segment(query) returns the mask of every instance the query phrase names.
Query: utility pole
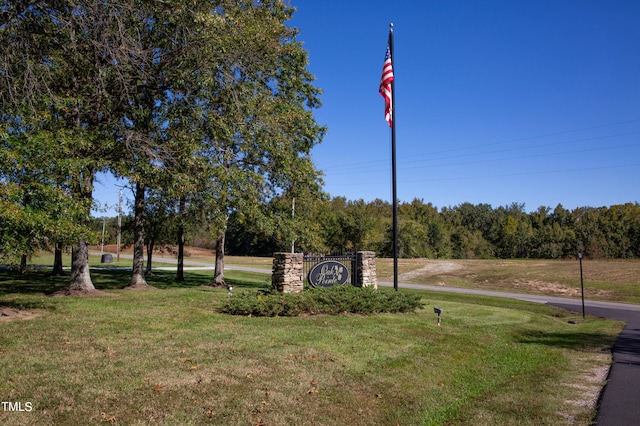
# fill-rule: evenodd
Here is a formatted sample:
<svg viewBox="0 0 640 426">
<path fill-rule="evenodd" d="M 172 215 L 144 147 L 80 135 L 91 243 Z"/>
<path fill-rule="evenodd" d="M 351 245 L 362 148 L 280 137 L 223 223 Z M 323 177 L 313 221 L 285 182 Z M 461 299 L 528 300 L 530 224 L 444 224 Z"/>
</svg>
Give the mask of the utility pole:
<svg viewBox="0 0 640 426">
<path fill-rule="evenodd" d="M 582 253 L 579 253 L 578 255 L 580 266 L 580 278 L 581 284 L 582 304 L 582 312 L 583 320 L 585 317 L 585 308 L 584 293 L 583 274 L 582 261 L 583 257 Z"/>
<path fill-rule="evenodd" d="M 102 231 L 101 248 L 101 253 L 105 252 L 104 251 L 104 238 L 106 223 L 106 218 L 107 217 L 103 216 L 103 224 Z"/>
<path fill-rule="evenodd" d="M 117 261 L 120 261 L 120 256 L 121 234 L 121 223 L 122 201 L 122 190 L 120 190 L 119 193 L 118 213 L 117 228 L 117 248 L 116 246 L 117 254 Z"/>
<path fill-rule="evenodd" d="M 292 200 L 292 220 L 294 219 L 295 213 L 295 197 L 293 197 Z M 294 253 L 295 251 L 295 239 L 292 239 L 291 249 L 291 253 Z"/>
</svg>

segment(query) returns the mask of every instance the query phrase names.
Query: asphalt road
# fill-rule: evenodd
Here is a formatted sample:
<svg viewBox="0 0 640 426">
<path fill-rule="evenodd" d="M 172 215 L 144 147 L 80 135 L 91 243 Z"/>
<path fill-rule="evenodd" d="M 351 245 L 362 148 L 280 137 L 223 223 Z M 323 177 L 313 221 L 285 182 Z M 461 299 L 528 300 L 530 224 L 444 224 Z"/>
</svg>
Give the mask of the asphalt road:
<svg viewBox="0 0 640 426">
<path fill-rule="evenodd" d="M 601 426 L 640 425 L 640 311 L 637 306 L 632 310 L 615 307 L 602 307 L 588 306 L 585 310 L 587 314 L 623 321 L 627 324 L 618 337 L 613 349 L 613 364 L 610 370 L 607 383 L 601 396 L 596 425 Z M 570 310 L 581 312 L 581 307 L 574 304 L 550 303 L 556 306 Z"/>
</svg>

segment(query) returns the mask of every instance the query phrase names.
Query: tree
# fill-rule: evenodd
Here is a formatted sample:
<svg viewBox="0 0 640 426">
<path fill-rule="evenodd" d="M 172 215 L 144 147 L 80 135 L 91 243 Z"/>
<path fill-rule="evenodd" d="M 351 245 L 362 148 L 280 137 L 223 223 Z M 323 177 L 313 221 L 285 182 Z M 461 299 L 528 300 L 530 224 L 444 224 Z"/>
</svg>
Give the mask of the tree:
<svg viewBox="0 0 640 426">
<path fill-rule="evenodd" d="M 113 169 L 117 175 L 128 178 L 134 189 L 134 252 L 132 276 L 128 288 L 148 288 L 144 275 L 145 215 L 145 200 L 148 190 L 158 186 L 165 175 L 180 173 L 174 166 L 182 164 L 183 156 L 192 154 L 188 141 L 173 133 L 176 109 L 184 112 L 182 95 L 188 88 L 189 80 L 185 77 L 192 73 L 189 44 L 198 42 L 191 30 L 192 25 L 199 26 L 194 20 L 200 10 L 195 4 L 192 8 L 187 2 L 176 1 L 171 4 L 132 0 L 121 14 L 125 26 L 122 32 L 120 49 L 126 52 L 118 69 L 123 77 L 123 85 L 128 89 L 123 94 L 124 105 L 120 112 L 117 131 L 117 143 L 120 155 L 113 160 Z"/>
<path fill-rule="evenodd" d="M 5 132 L 0 132 L 0 252 L 7 261 L 14 262 L 19 260 L 21 272 L 25 270 L 30 257 L 39 250 L 52 248 L 59 244 L 67 243 L 83 235 L 88 235 L 88 231 L 77 223 L 78 213 L 81 208 L 71 197 L 67 181 L 61 171 L 64 170 L 64 160 L 48 152 L 50 134 L 44 131 L 24 132 L 15 128 Z"/>
<path fill-rule="evenodd" d="M 120 110 L 126 103 L 126 94 L 130 87 L 120 71 L 131 52 L 120 48 L 128 45 L 122 40 L 126 7 L 136 9 L 132 3 L 90 2 L 73 2 L 60 0 L 45 2 L 13 2 L 3 9 L 0 30 L 0 90 L 3 110 L 2 121 L 8 124 L 13 132 L 27 134 L 36 131 L 48 131 L 50 135 L 48 151 L 68 160 L 65 169 L 60 175 L 66 177 L 71 196 L 83 211 L 76 216 L 78 224 L 85 225 L 89 222 L 95 173 L 107 167 L 114 153 L 115 127 L 121 117 Z M 87 241 L 81 235 L 72 251 L 72 269 L 69 289 L 86 291 L 94 289 L 89 273 Z"/>
<path fill-rule="evenodd" d="M 500 256 L 504 258 L 528 257 L 530 244 L 533 232 L 529 217 L 524 210 L 524 204 L 512 203 L 511 205 L 499 208 L 505 215 L 500 234 L 500 239 L 498 244 Z"/>
<path fill-rule="evenodd" d="M 345 197 L 333 197 L 332 199 L 322 202 L 317 221 L 321 224 L 320 228 L 321 236 L 323 240 L 325 248 L 329 250 L 339 250 L 349 247 L 349 243 L 347 240 L 347 236 L 343 229 L 343 225 L 348 219 L 344 217 L 348 214 L 346 209 L 347 201 Z"/>
<path fill-rule="evenodd" d="M 442 209 L 441 215 L 450 232 L 452 256 L 456 258 L 472 258 L 476 257 L 485 258 L 494 256 L 497 249 L 496 245 L 499 241 L 500 232 L 504 216 L 503 211 L 494 209 L 488 204 L 473 205 L 469 203 L 464 203 L 458 206 Z"/>
<path fill-rule="evenodd" d="M 266 254 L 271 255 L 276 251 L 288 251 L 292 248 L 296 251 L 314 251 L 321 250 L 323 246 L 320 235 L 321 227 L 318 221 L 319 207 L 324 201 L 325 196 L 316 185 L 295 188 L 271 199 L 266 207 L 265 215 L 268 222 L 267 227 L 263 222 L 259 227 L 262 231 L 262 235 L 266 236 L 272 243 L 271 250 Z"/>
<path fill-rule="evenodd" d="M 152 275 L 153 261 L 153 254 L 156 247 L 162 245 L 175 243 L 176 239 L 176 214 L 172 200 L 160 191 L 154 190 L 148 193 L 145 202 L 144 220 L 146 224 L 145 241 L 147 259 L 145 275 Z"/>
<path fill-rule="evenodd" d="M 238 222 L 249 221 L 262 224 L 264 233 L 273 235 L 278 232 L 280 219 L 269 216 L 262 207 L 270 200 L 285 193 L 294 198 L 300 191 L 319 186 L 319 174 L 315 169 L 310 157 L 310 149 L 320 140 L 325 130 L 313 120 L 312 109 L 319 106 L 319 90 L 312 85 L 314 79 L 307 69 L 307 56 L 301 44 L 295 41 L 297 31 L 284 24 L 292 15 L 293 9 L 276 0 L 258 2 L 222 2 L 215 12 L 201 18 L 204 25 L 203 34 L 207 35 L 198 51 L 199 67 L 197 91 L 192 92 L 200 109 L 199 129 L 203 132 L 199 154 L 207 159 L 208 170 L 202 175 L 206 180 L 200 202 L 207 213 L 217 244 L 217 266 L 213 284 L 224 285 L 222 259 L 224 252 L 224 237 L 229 216 L 236 211 Z"/>
</svg>

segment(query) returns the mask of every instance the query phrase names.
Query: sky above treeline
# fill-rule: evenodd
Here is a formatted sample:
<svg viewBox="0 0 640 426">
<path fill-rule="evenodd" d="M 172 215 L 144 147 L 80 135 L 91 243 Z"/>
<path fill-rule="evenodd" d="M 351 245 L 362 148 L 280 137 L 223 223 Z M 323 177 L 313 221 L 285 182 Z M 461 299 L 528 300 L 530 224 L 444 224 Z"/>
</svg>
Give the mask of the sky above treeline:
<svg viewBox="0 0 640 426">
<path fill-rule="evenodd" d="M 310 71 L 317 77 L 316 85 L 323 90 L 321 108 L 315 111 L 316 120 L 329 129 L 323 141 L 312 153 L 316 166 L 324 172 L 325 191 L 334 196 L 371 201 L 377 198 L 391 202 L 391 131 L 384 118 L 384 101 L 378 90 L 390 24 L 394 24 L 394 61 L 396 112 L 397 188 L 399 201 L 423 200 L 441 208 L 465 203 L 500 205 L 523 202 L 527 211 L 560 204 L 569 209 L 584 206 L 598 207 L 640 201 L 638 186 L 640 174 L 640 2 L 633 0 L 600 1 L 586 0 L 477 0 L 331 1 L 292 0 L 297 10 L 289 24 L 299 29 L 298 39 L 309 53 Z M 102 176 L 96 186 L 96 200 L 101 204 L 116 205 L 119 190 L 110 177 Z"/>
<path fill-rule="evenodd" d="M 442 208 L 467 202 L 491 204 L 495 207 L 516 202 L 525 204 L 528 210 L 561 204 L 568 208 L 608 205 L 639 201 L 640 169 L 640 1 L 575 1 L 571 0 L 435 1 L 414 0 L 397 2 L 373 1 L 335 2 L 335 7 L 328 7 L 327 2 L 297 1 L 293 24 L 301 30 L 298 38 L 309 52 L 310 70 L 317 78 L 317 85 L 324 90 L 322 107 L 316 114 L 318 121 L 328 127 L 327 137 L 312 153 L 318 167 L 325 171 L 325 188 L 332 196 L 342 195 L 350 199 L 391 199 L 391 133 L 384 119 L 384 101 L 378 91 L 390 23 L 394 23 L 394 58 L 398 197 L 402 202 L 418 198 Z"/>
</svg>

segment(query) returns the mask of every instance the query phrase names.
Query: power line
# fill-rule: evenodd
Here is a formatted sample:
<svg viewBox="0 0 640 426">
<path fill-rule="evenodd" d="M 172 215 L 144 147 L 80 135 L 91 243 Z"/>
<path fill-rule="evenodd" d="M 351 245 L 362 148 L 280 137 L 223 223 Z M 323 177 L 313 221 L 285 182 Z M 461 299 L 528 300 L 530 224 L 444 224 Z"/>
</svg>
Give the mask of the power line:
<svg viewBox="0 0 640 426">
<path fill-rule="evenodd" d="M 483 144 L 474 145 L 467 147 L 453 148 L 437 152 L 435 154 L 445 153 L 484 147 L 523 141 L 531 140 L 553 136 L 589 130 L 626 124 L 640 122 L 640 118 L 634 119 L 604 124 L 582 128 L 562 131 L 543 134 L 534 136 L 530 136 L 517 138 Z M 434 154 L 432 152 L 428 155 Z M 632 133 L 638 133 L 637 131 Z"/>
<path fill-rule="evenodd" d="M 414 183 L 435 182 L 461 180 L 469 180 L 511 177 L 533 175 L 539 175 L 565 173 L 573 173 L 578 172 L 600 170 L 621 168 L 634 167 L 640 167 L 640 163 L 634 163 L 632 164 L 628 164 L 590 167 L 567 169 L 561 169 L 541 171 L 511 173 L 487 175 L 477 175 L 457 177 L 431 178 L 406 180 L 400 179 L 400 183 Z M 356 185 L 360 186 L 379 185 L 387 184 L 389 182 L 373 182 L 369 181 L 365 182 L 359 182 L 349 181 L 351 182 L 337 183 L 333 183 L 332 186 L 352 186 Z"/>
<path fill-rule="evenodd" d="M 511 139 L 500 141 L 455 148 L 432 152 L 420 156 L 431 156 L 453 152 L 464 151 L 510 143 L 537 139 L 546 137 L 602 128 L 625 124 L 640 122 L 640 119 L 628 120 L 576 129 L 555 132 L 532 136 Z M 496 150 L 483 153 L 466 153 L 459 156 L 453 156 L 434 158 L 431 160 L 457 158 L 474 155 L 480 155 L 490 153 L 529 149 L 534 149 L 542 147 L 564 144 L 582 142 L 590 140 L 598 140 L 623 136 L 627 136 L 640 133 L 640 130 L 635 132 L 621 133 L 617 134 L 574 139 L 566 141 L 556 142 L 552 142 L 540 145 L 521 147 L 517 147 L 504 150 Z M 379 160 L 373 160 L 361 162 L 354 162 L 347 164 L 324 169 L 325 172 L 339 173 L 343 170 L 346 172 L 364 169 L 386 164 L 389 160 L 386 158 Z M 416 155 L 408 156 L 398 157 L 399 160 L 406 159 L 411 159 L 411 162 L 417 162 L 425 160 L 416 160 Z M 401 164 L 407 164 L 403 160 Z"/>
<path fill-rule="evenodd" d="M 537 149 L 545 147 L 571 144 L 589 141 L 601 140 L 624 136 L 640 134 L 639 130 L 634 132 L 622 133 L 617 134 L 593 137 L 575 139 L 558 142 L 552 142 L 533 146 L 517 147 L 506 149 L 490 151 L 479 153 L 470 153 L 461 155 L 435 158 L 431 160 L 452 159 L 489 154 L 528 150 L 533 149 Z M 414 163 L 421 160 L 414 160 L 409 163 Z M 640 144 L 640 140 L 638 144 L 631 144 L 634 146 Z"/>
<path fill-rule="evenodd" d="M 564 173 L 572 173 L 588 171 L 634 167 L 640 167 L 640 163 L 635 163 L 633 164 L 613 165 L 605 166 L 591 167 L 567 169 L 562 169 L 542 171 L 523 172 L 488 175 L 482 175 L 459 177 L 420 179 L 403 181 L 403 183 L 434 182 L 441 181 L 462 180 L 479 179 L 500 178 L 521 176 L 542 175 Z"/>
<path fill-rule="evenodd" d="M 535 146 L 536 147 L 521 147 L 491 151 L 479 154 L 477 153 L 472 153 L 454 156 L 443 157 L 431 159 L 431 161 L 462 158 L 467 157 L 477 157 L 481 155 L 536 149 L 544 147 L 571 144 L 582 142 L 600 140 L 631 135 L 640 134 L 640 130 L 636 132 L 632 132 L 594 137 L 574 139 L 566 141 L 549 143 Z M 542 157 L 549 157 L 561 154 L 572 153 L 575 151 L 564 151 L 562 152 L 551 152 L 511 157 L 493 158 L 463 162 L 439 164 L 427 164 L 422 160 L 414 160 L 401 163 L 403 170 L 408 170 L 426 167 L 439 167 L 474 164 L 486 162 L 499 161 L 503 161 L 515 159 Z M 588 152 L 600 150 L 611 150 L 621 148 L 640 146 L 640 140 L 638 143 L 592 148 L 581 148 L 580 152 Z M 333 168 L 331 175 L 352 174 L 357 171 L 370 169 L 370 166 L 359 166 L 348 168 L 345 167 L 343 171 L 336 171 Z M 414 163 L 422 163 L 418 166 L 406 167 L 407 164 L 412 164 Z M 384 160 L 386 166 L 389 160 Z"/>
<path fill-rule="evenodd" d="M 534 154 L 509 157 L 493 158 L 486 159 L 452 163 L 428 165 L 429 168 L 457 166 L 492 162 L 506 161 L 531 158 L 550 157 L 559 155 L 570 154 L 575 155 L 575 149 L 570 151 L 550 152 L 546 153 Z M 601 151 L 605 150 L 609 151 L 617 149 L 640 146 L 640 144 L 628 144 L 624 145 L 620 145 L 592 148 L 581 148 L 580 153 L 588 152 Z M 401 168 L 404 171 L 408 170 L 421 169 L 425 167 L 425 165 L 419 165 L 421 166 L 405 167 Z"/>
</svg>

